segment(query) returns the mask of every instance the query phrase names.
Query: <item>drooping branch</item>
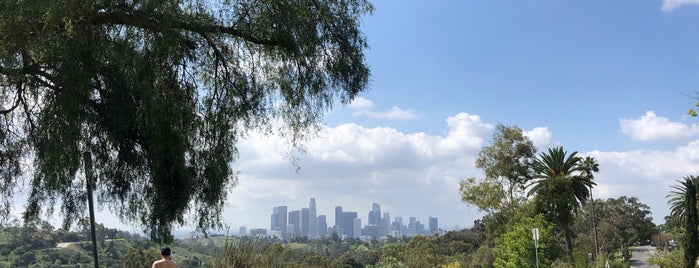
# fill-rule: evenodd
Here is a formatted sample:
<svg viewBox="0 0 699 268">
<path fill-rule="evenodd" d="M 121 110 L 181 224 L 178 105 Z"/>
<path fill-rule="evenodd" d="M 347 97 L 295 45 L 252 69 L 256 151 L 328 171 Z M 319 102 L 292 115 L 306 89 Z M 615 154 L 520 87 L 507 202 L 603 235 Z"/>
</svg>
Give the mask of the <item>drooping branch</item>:
<svg viewBox="0 0 699 268">
<path fill-rule="evenodd" d="M 291 44 L 282 40 L 272 39 L 267 39 L 256 37 L 233 27 L 228 27 L 220 25 L 207 24 L 203 23 L 198 24 L 188 22 L 186 18 L 174 19 L 170 17 L 161 16 L 157 17 L 156 14 L 146 14 L 137 10 L 127 12 L 119 10 L 105 12 L 99 12 L 91 18 L 90 22 L 94 24 L 123 25 L 131 26 L 149 30 L 156 32 L 162 32 L 171 29 L 177 29 L 197 33 L 204 35 L 211 34 L 228 34 L 242 39 L 255 44 L 269 46 L 292 48 Z"/>
</svg>

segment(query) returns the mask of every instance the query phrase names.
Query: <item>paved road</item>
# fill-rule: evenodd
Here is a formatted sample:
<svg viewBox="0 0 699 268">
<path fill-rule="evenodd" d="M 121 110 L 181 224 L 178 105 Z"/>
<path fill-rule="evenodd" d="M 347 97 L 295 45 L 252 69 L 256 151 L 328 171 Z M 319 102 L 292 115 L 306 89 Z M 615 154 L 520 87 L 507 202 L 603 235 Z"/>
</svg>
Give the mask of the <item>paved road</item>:
<svg viewBox="0 0 699 268">
<path fill-rule="evenodd" d="M 648 265 L 647 260 L 655 254 L 655 248 L 650 246 L 641 246 L 633 249 L 632 256 L 630 262 L 631 267 L 646 268 L 660 268 L 656 265 Z"/>
</svg>

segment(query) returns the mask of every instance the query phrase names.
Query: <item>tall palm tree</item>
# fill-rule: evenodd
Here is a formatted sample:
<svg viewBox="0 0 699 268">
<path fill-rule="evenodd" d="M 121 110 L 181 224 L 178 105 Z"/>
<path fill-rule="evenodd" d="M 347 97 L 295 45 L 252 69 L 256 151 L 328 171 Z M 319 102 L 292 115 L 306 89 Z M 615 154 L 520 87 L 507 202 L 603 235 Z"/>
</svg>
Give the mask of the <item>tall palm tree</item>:
<svg viewBox="0 0 699 268">
<path fill-rule="evenodd" d="M 535 173 L 529 193 L 530 196 L 535 194 L 535 204 L 538 211 L 546 216 L 547 220 L 554 223 L 563 233 L 565 237 L 567 253 L 572 264 L 573 233 L 571 227 L 574 221 L 574 216 L 583 203 L 591 197 L 588 188 L 595 184 L 590 178 L 582 175 L 580 163 L 581 158 L 577 156 L 577 151 L 568 155 L 562 147 L 550 148 L 547 153 L 541 153 L 538 158 L 534 160 L 533 168 Z"/>
<path fill-rule="evenodd" d="M 685 229 L 685 233 L 682 241 L 682 245 L 684 249 L 684 267 L 694 267 L 697 257 L 699 257 L 699 216 L 698 209 L 699 177 L 691 176 L 684 177 L 684 181 L 678 181 L 679 185 L 672 186 L 673 189 L 668 197 L 668 201 L 671 211 L 671 216 L 675 218 Z"/>
<path fill-rule="evenodd" d="M 579 163 L 582 175 L 584 176 L 592 182 L 594 181 L 594 173 L 599 172 L 599 165 L 593 157 L 587 156 Z M 592 185 L 590 185 L 590 195 L 591 207 L 592 217 L 593 231 L 595 247 L 595 258 L 598 253 L 599 249 L 597 235 L 596 222 L 597 220 L 595 215 L 594 206 L 594 199 L 592 193 Z"/>
</svg>

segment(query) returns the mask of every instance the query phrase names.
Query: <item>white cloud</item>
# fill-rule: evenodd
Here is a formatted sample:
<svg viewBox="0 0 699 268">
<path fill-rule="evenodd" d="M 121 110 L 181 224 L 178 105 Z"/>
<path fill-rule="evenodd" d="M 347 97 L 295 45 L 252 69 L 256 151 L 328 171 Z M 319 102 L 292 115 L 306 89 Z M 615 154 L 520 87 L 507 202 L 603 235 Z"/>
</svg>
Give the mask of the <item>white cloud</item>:
<svg viewBox="0 0 699 268">
<path fill-rule="evenodd" d="M 400 107 L 393 106 L 390 110 L 382 112 L 377 112 L 368 110 L 364 110 L 360 111 L 354 113 L 355 116 L 365 115 L 371 118 L 386 119 L 395 119 L 404 120 L 416 118 L 415 112 L 411 110 L 407 110 L 399 108 Z"/>
<path fill-rule="evenodd" d="M 345 124 L 335 127 L 326 127 L 318 134 L 318 138 L 305 142 L 306 153 L 299 156 L 299 167 L 298 173 L 287 163 L 278 160 L 279 155 L 283 156 L 286 146 L 279 145 L 282 139 L 273 136 L 253 137 L 240 142 L 241 158 L 235 165 L 241 173 L 239 186 L 232 189 L 227 203 L 226 216 L 232 225 L 245 225 L 249 227 L 268 227 L 266 222 L 273 206 L 288 205 L 290 210 L 307 207 L 309 198 L 315 197 L 318 204 L 319 213 L 328 215 L 328 224 L 333 225 L 333 206 L 340 205 L 347 211 L 358 211 L 360 218 L 365 219 L 372 202 L 378 202 L 384 211 L 394 216 L 415 216 L 424 223 L 430 215 L 439 217 L 441 226 L 450 228 L 455 225 L 468 226 L 478 217 L 476 210 L 461 203 L 458 191 L 459 180 L 466 177 L 479 176 L 480 172 L 473 165 L 478 152 L 492 132 L 493 126 L 480 120 L 479 116 L 461 113 L 447 118 L 448 131 L 443 135 L 431 135 L 424 133 L 404 133 L 392 128 L 380 127 L 368 128 L 355 124 Z M 268 153 L 272 160 L 267 160 Z"/>
<path fill-rule="evenodd" d="M 548 128 L 549 127 L 538 127 L 528 131 L 524 131 L 524 135 L 528 137 L 532 141 L 534 145 L 541 150 L 547 148 L 551 147 L 557 144 L 552 141 L 552 134 Z"/>
<path fill-rule="evenodd" d="M 637 119 L 620 119 L 619 121 L 621 129 L 621 132 L 629 136 L 634 140 L 643 141 L 674 140 L 682 140 L 687 139 L 696 134 L 699 133 L 699 126 L 695 125 L 688 125 L 683 123 L 670 121 L 670 120 L 664 117 L 658 116 L 652 111 L 647 111 L 645 114 Z"/>
<path fill-rule="evenodd" d="M 354 116 L 366 116 L 371 118 L 384 119 L 391 119 L 404 120 L 413 119 L 417 117 L 415 111 L 399 108 L 401 107 L 394 106 L 390 109 L 386 111 L 373 111 L 374 103 L 366 98 L 357 97 L 348 106 L 359 111 L 353 113 Z"/>
<path fill-rule="evenodd" d="M 699 4 L 699 0 L 662 0 L 662 5 L 661 9 L 666 12 L 670 12 L 679 7 L 683 5 L 694 4 Z"/>
<path fill-rule="evenodd" d="M 369 109 L 373 107 L 374 106 L 373 102 L 365 98 L 361 97 L 356 97 L 348 106 L 355 109 Z"/>
</svg>

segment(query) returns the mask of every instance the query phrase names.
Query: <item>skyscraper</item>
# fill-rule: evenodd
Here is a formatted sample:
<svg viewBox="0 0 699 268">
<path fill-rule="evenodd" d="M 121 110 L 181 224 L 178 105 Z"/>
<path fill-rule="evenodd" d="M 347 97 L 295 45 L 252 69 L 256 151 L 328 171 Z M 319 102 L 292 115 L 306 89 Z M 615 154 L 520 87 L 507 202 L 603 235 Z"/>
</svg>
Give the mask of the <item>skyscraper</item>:
<svg viewBox="0 0 699 268">
<path fill-rule="evenodd" d="M 287 220 L 287 207 L 285 206 L 280 206 L 278 207 L 274 207 L 270 219 L 270 229 L 273 233 L 278 232 L 282 237 L 286 230 Z"/>
<path fill-rule="evenodd" d="M 357 219 L 357 212 L 342 212 L 341 215 L 341 222 L 340 226 L 343 230 L 343 234 L 348 236 L 349 237 L 355 237 L 354 234 L 354 220 Z M 360 227 L 360 232 L 361 230 L 361 225 Z"/>
<path fill-rule="evenodd" d="M 326 215 L 319 215 L 317 218 L 317 226 L 318 231 L 317 235 L 320 237 L 328 235 L 327 232 L 328 227 L 327 224 L 326 219 Z"/>
<path fill-rule="evenodd" d="M 373 203 L 372 205 L 372 209 L 373 210 L 369 211 L 368 218 L 368 224 L 371 225 L 381 225 L 381 212 L 380 205 L 377 203 Z"/>
<path fill-rule="evenodd" d="M 292 238 L 295 237 L 299 236 L 301 231 L 301 211 L 299 210 L 293 210 L 295 211 L 290 211 L 288 214 L 288 221 L 289 225 L 293 226 L 293 233 L 291 236 Z"/>
<path fill-rule="evenodd" d="M 437 233 L 439 229 L 438 224 L 438 218 L 436 217 L 429 217 L 429 231 L 432 235 L 433 234 Z"/>
<path fill-rule="evenodd" d="M 310 224 L 310 209 L 308 208 L 302 208 L 301 213 L 301 226 L 300 235 L 303 236 L 309 236 Z"/>
<path fill-rule="evenodd" d="M 315 198 L 311 198 L 309 204 L 309 233 L 309 237 L 317 237 L 319 229 L 318 226 L 317 214 Z"/>
<path fill-rule="evenodd" d="M 342 207 L 340 206 L 336 206 L 335 209 L 335 220 L 334 225 L 337 226 L 341 226 L 342 218 Z"/>
</svg>

